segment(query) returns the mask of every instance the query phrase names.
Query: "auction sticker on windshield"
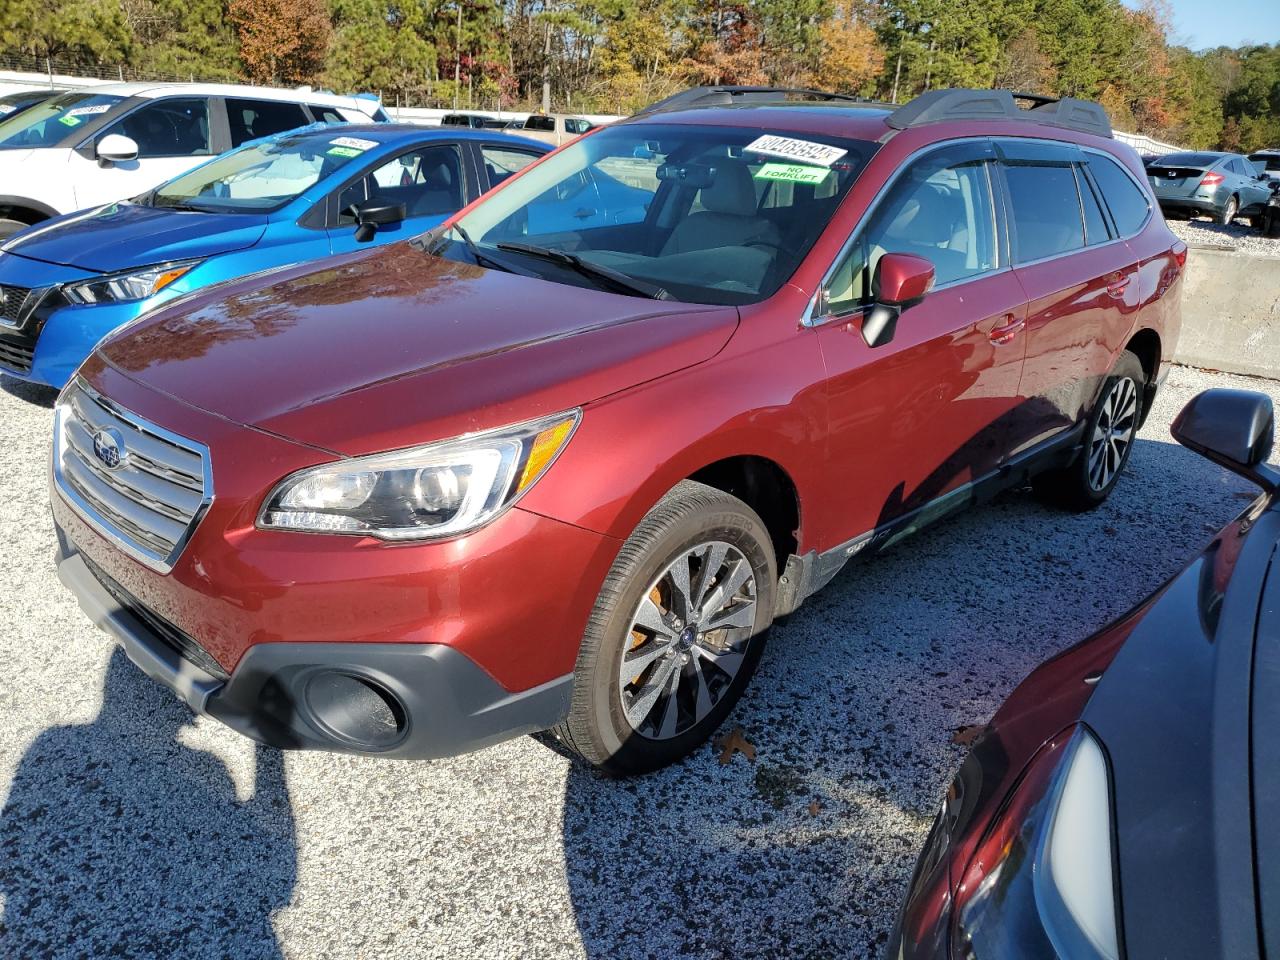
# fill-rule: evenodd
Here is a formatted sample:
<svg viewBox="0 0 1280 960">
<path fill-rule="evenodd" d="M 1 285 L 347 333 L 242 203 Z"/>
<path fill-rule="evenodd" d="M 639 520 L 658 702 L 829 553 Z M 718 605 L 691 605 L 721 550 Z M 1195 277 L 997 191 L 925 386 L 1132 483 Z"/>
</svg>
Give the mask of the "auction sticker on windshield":
<svg viewBox="0 0 1280 960">
<path fill-rule="evenodd" d="M 784 158 L 828 167 L 847 153 L 846 149 L 819 143 L 774 135 L 764 135 L 742 148 L 746 151 Z"/>
<path fill-rule="evenodd" d="M 798 183 L 805 184 L 821 184 L 831 175 L 829 170 L 809 165 L 776 163 L 765 163 L 752 175 L 757 179 Z"/>
<path fill-rule="evenodd" d="M 328 155 L 348 158 L 358 156 L 362 153 L 377 146 L 377 141 L 345 136 L 336 138 L 330 141 L 330 149 L 326 151 Z"/>
</svg>

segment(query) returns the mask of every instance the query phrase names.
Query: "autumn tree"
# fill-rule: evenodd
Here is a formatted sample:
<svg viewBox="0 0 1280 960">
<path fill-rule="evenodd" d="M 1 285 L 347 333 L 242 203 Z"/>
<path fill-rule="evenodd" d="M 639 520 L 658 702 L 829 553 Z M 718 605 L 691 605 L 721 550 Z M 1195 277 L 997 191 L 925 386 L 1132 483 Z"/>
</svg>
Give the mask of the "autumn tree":
<svg viewBox="0 0 1280 960">
<path fill-rule="evenodd" d="M 281 85 L 294 85 L 314 81 L 322 71 L 333 31 L 326 0 L 229 0 L 228 17 L 235 28 L 240 42 L 240 55 L 247 78 L 253 82 Z"/>
<path fill-rule="evenodd" d="M 884 65 L 884 52 L 861 4 L 846 0 L 838 4 L 834 15 L 820 27 L 821 54 L 815 74 L 815 85 L 821 89 L 847 93 L 869 92 L 870 85 L 880 74 Z"/>
</svg>

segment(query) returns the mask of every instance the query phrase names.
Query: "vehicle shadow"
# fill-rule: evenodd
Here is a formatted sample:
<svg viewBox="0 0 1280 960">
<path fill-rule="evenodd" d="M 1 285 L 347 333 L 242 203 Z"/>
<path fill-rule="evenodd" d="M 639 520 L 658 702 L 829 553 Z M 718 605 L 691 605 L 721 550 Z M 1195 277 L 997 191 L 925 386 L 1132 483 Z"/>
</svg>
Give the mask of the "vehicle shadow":
<svg viewBox="0 0 1280 960">
<path fill-rule="evenodd" d="M 14 397 L 34 405 L 51 409 L 55 404 L 59 392 L 54 388 L 17 379 L 0 374 L 0 389 Z"/>
<path fill-rule="evenodd" d="M 16 958 L 104 956 L 273 958 L 283 956 L 272 926 L 273 913 L 290 902 L 297 869 L 294 823 L 279 751 L 257 748 L 252 796 L 241 802 L 227 766 L 212 754 L 181 745 L 177 735 L 193 718 L 187 707 L 149 681 L 117 649 L 107 666 L 102 710 L 91 724 L 50 728 L 37 737 L 19 762 L 0 819 L 0 956 Z"/>
<path fill-rule="evenodd" d="M 568 886 L 584 949 L 589 958 L 880 957 L 928 825 L 966 748 L 952 740 L 960 728 L 984 722 L 1032 667 L 1104 626 L 1170 577 L 1257 494 L 1246 483 L 1173 443 L 1139 438 L 1128 473 L 1105 506 L 1088 514 L 1069 514 L 1044 506 L 1026 490 L 1015 490 L 917 535 L 907 545 L 866 561 L 855 561 L 790 619 L 775 626 L 753 685 L 720 732 L 740 727 L 758 752 L 754 762 L 736 754 L 723 766 L 711 747 L 673 768 L 629 781 L 609 781 L 575 762 L 567 775 L 563 828 Z"/>
</svg>

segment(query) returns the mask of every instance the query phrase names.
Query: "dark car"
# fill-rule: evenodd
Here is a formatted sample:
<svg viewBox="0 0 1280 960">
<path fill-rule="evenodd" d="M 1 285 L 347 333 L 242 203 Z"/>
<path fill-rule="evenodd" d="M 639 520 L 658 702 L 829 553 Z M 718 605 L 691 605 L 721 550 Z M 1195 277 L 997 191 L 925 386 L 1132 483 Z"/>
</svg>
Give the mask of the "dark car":
<svg viewBox="0 0 1280 960">
<path fill-rule="evenodd" d="M 1162 209 L 1168 213 L 1209 215 L 1223 225 L 1230 224 L 1239 214 L 1255 219 L 1260 216 L 1269 196 L 1265 175 L 1246 157 L 1238 154 L 1214 152 L 1168 154 L 1146 168 L 1153 189 Z"/>
<path fill-rule="evenodd" d="M 920 859 L 886 957 L 892 960 L 1039 960 L 1043 958 L 1180 958 L 1242 960 L 1274 955 L 1280 940 L 1280 824 L 1273 816 L 1280 786 L 1280 557 L 1280 471 L 1266 465 L 1275 433 L 1271 401 L 1260 393 L 1211 389 L 1192 400 L 1174 423 L 1173 433 L 1182 444 L 1255 482 L 1265 491 L 1190 564 L 1151 597 L 1109 627 L 1034 671 L 997 712 L 953 781 Z"/>
<path fill-rule="evenodd" d="M 0 96 L 0 120 L 4 120 L 17 115 L 63 92 L 63 88 L 42 88 L 18 91 Z"/>
<path fill-rule="evenodd" d="M 1024 110 L 1007 91 L 935 90 L 896 110 L 832 95 L 823 103 L 789 103 L 784 92 L 720 87 L 587 133 L 516 174 L 420 239 L 218 286 L 157 309 L 98 347 L 62 395 L 57 414 L 53 507 L 64 545 L 60 576 L 141 665 L 197 707 L 268 743 L 406 757 L 442 756 L 548 727 L 589 761 L 617 774 L 645 771 L 688 755 L 712 734 L 747 686 L 774 618 L 792 612 L 854 557 L 873 553 L 938 517 L 1032 476 L 1044 496 L 1072 510 L 1099 506 L 1115 487 L 1177 343 L 1185 248 L 1158 215 L 1140 165 L 1097 104 L 1057 100 Z"/>
</svg>

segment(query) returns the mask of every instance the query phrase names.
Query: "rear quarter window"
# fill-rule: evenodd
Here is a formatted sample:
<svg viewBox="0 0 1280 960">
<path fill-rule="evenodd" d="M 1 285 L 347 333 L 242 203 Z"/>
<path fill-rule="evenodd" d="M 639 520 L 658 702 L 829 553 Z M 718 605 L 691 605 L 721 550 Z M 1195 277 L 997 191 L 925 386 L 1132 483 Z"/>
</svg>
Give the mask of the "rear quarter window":
<svg viewBox="0 0 1280 960">
<path fill-rule="evenodd" d="M 1115 222 L 1120 235 L 1126 237 L 1137 233 L 1144 225 L 1150 213 L 1150 205 L 1146 194 L 1120 166 L 1115 160 L 1099 154 L 1087 153 L 1087 160 L 1090 171 L 1101 192 Z"/>
</svg>

